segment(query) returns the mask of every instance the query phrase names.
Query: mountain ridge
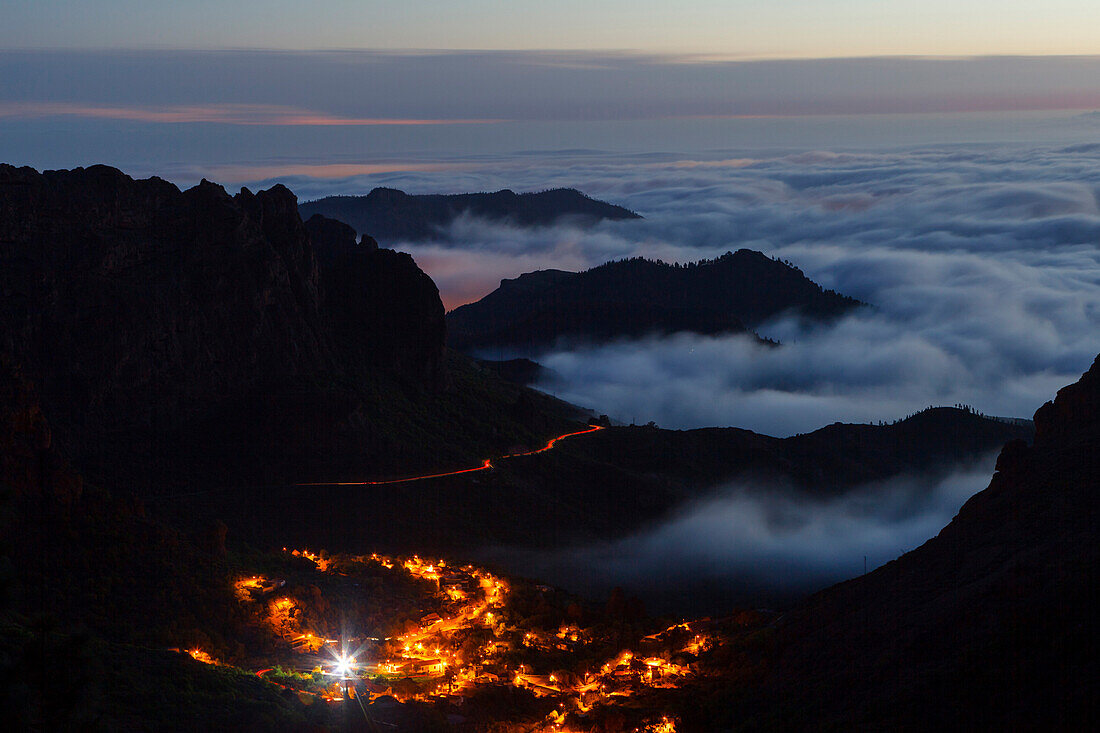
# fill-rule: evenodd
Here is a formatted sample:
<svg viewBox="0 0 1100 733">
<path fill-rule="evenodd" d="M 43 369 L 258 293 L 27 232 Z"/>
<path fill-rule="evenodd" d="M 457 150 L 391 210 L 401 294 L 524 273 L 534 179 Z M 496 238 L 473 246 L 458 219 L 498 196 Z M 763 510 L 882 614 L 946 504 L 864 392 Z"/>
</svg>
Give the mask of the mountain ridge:
<svg viewBox="0 0 1100 733">
<path fill-rule="evenodd" d="M 382 242 L 413 241 L 444 238 L 443 231 L 447 225 L 463 215 L 524 227 L 547 226 L 565 218 L 585 226 L 601 220 L 621 220 L 641 218 L 638 214 L 622 207 L 594 199 L 575 189 L 565 188 L 518 194 L 508 189 L 479 193 L 411 195 L 397 189 L 379 187 L 364 196 L 330 196 L 300 204 L 303 218 L 317 214 L 340 220 Z"/>
<path fill-rule="evenodd" d="M 742 249 L 715 258 L 681 265 L 637 257 L 609 262 L 585 271 L 540 270 L 502 281 L 499 287 L 479 301 L 458 307 L 447 314 L 449 345 L 462 350 L 511 348 L 534 353 L 564 339 L 599 342 L 616 338 L 638 338 L 684 331 L 702 334 L 747 333 L 768 319 L 789 314 L 809 320 L 828 321 L 864 304 L 854 299 L 820 287 L 794 266 L 752 250 Z"/>
</svg>

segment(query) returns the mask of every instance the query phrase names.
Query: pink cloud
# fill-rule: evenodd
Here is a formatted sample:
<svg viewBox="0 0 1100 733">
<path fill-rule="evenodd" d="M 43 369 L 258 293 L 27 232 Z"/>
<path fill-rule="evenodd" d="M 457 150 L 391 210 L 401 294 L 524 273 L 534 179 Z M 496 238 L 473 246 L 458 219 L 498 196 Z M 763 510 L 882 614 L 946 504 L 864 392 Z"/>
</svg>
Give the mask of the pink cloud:
<svg viewBox="0 0 1100 733">
<path fill-rule="evenodd" d="M 172 105 L 155 107 L 94 105 L 68 102 L 0 102 L 0 118 L 35 118 L 57 116 L 70 116 L 155 123 L 192 123 L 201 122 L 240 125 L 300 126 L 450 125 L 489 124 L 503 121 L 496 119 L 447 119 L 344 117 L 299 108 L 271 105 L 218 104 L 214 105 Z"/>
</svg>

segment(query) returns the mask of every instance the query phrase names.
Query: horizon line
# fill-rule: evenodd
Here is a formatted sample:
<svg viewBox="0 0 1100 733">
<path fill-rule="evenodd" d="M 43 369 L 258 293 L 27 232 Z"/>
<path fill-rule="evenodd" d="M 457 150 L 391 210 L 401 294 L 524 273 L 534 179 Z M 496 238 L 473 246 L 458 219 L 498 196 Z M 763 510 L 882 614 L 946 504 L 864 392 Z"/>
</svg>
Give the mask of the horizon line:
<svg viewBox="0 0 1100 733">
<path fill-rule="evenodd" d="M 146 46 L 48 46 L 0 47 L 0 54 L 9 53 L 262 53 L 295 55 L 354 54 L 389 56 L 430 56 L 494 54 L 561 55 L 649 59 L 687 63 L 747 63 L 769 61 L 911 60 L 916 61 L 962 61 L 1008 59 L 1030 60 L 1059 59 L 1100 60 L 1100 52 L 1082 53 L 1042 53 L 1019 51 L 1014 52 L 961 54 L 957 53 L 883 53 L 819 55 L 752 54 L 723 51 L 687 51 L 628 48 L 484 48 L 350 47 L 184 46 L 150 45 Z"/>
</svg>

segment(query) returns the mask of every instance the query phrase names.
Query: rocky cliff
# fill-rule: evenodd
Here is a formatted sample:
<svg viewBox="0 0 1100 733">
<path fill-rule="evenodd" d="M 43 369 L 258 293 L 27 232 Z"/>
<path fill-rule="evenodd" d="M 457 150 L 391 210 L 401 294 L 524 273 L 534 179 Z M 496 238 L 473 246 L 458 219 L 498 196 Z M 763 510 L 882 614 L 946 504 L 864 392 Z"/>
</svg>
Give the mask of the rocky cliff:
<svg viewBox="0 0 1100 733">
<path fill-rule="evenodd" d="M 493 399 L 452 390 L 445 394 L 444 311 L 436 287 L 408 255 L 380 249 L 367 237 L 357 243 L 349 228 L 335 221 L 301 222 L 295 196 L 283 186 L 232 195 L 209 181 L 184 191 L 160 179 L 135 180 L 108 166 L 45 172 L 0 165 L 0 352 L 36 385 L 56 440 L 88 479 L 119 488 L 145 483 L 257 483 L 327 477 L 340 465 L 360 474 L 477 459 L 487 442 L 512 440 L 466 425 L 467 444 L 452 436 L 472 416 L 492 409 Z M 509 403 L 516 396 L 507 390 L 497 397 Z M 492 428 L 506 434 L 511 424 Z"/>
<path fill-rule="evenodd" d="M 372 237 L 364 235 L 357 244 L 354 230 L 341 222 L 315 214 L 305 224 L 317 253 L 325 285 L 323 307 L 329 318 L 338 352 L 346 364 L 380 367 L 396 374 L 411 376 L 419 383 L 438 389 L 444 387 L 443 358 L 445 334 L 444 309 L 434 282 L 415 263 L 410 255 L 379 247 Z"/>
</svg>

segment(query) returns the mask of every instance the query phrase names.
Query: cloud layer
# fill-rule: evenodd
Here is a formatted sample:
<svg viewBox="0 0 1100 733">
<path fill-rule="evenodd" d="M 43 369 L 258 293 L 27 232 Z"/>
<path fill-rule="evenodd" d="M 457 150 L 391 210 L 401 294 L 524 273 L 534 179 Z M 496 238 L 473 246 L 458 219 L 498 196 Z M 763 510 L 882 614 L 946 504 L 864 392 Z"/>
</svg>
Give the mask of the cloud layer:
<svg viewBox="0 0 1100 733">
<path fill-rule="evenodd" d="M 790 154 L 613 160 L 579 154 L 567 160 L 539 158 L 539 166 L 374 176 L 351 185 L 397 184 L 411 191 L 533 189 L 566 184 L 641 212 L 646 220 L 608 223 L 586 230 L 571 227 L 525 230 L 461 219 L 435 243 L 404 245 L 436 280 L 450 306 L 482 296 L 502 278 L 543 267 L 577 269 L 636 254 L 686 262 L 745 246 L 794 262 L 816 281 L 874 305 L 830 326 L 807 329 L 787 320 L 764 325 L 759 331 L 784 343 L 783 349 L 761 349 L 743 339 L 684 336 L 556 351 L 538 356 L 559 377 L 540 386 L 569 400 L 622 419 L 680 428 L 730 424 L 784 436 L 832 422 L 890 420 L 931 404 L 968 403 L 991 415 L 1028 416 L 1061 386 L 1076 379 L 1100 349 L 1100 145 L 1034 147 L 966 145 L 891 151 L 815 151 Z"/>
<path fill-rule="evenodd" d="M 987 485 L 995 457 L 991 455 L 941 476 L 908 476 L 861 487 L 840 498 L 812 500 L 783 487 L 748 481 L 722 487 L 710 497 L 686 508 L 660 526 L 620 541 L 548 551 L 519 551 L 509 547 L 485 550 L 484 557 L 510 568 L 595 598 L 605 597 L 616 584 L 646 600 L 650 611 L 696 614 L 722 612 L 736 606 L 782 605 L 801 595 L 863 572 L 865 561 L 868 571 L 923 543 L 946 525 L 966 500 Z"/>
</svg>

